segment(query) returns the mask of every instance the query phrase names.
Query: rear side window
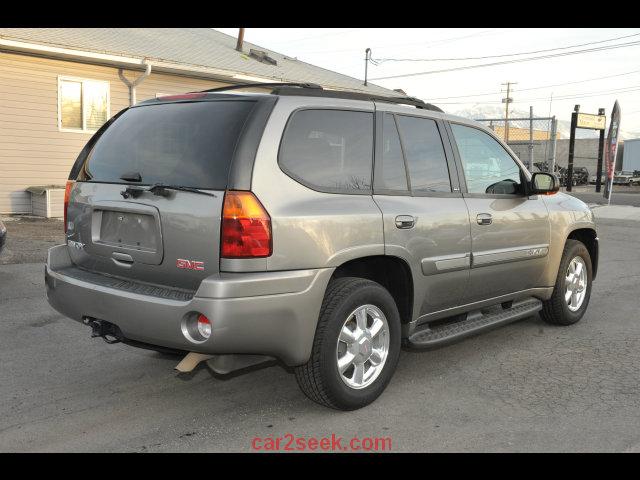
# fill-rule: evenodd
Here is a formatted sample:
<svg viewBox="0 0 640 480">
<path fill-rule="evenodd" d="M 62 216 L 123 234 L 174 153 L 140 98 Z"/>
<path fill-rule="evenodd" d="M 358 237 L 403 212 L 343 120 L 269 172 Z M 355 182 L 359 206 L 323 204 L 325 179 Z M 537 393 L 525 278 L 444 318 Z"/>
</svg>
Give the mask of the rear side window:
<svg viewBox="0 0 640 480">
<path fill-rule="evenodd" d="M 422 193 L 435 192 L 451 192 L 451 186 L 448 168 L 443 144 L 435 121 L 430 119 L 398 115 L 397 118 L 408 168 L 412 192 Z"/>
<path fill-rule="evenodd" d="M 208 101 L 202 102 L 172 103 L 137 107 L 129 109 L 103 133 L 90 153 L 80 173 L 78 180 L 103 182 L 126 183 L 120 178 L 123 174 L 138 172 L 142 178 L 141 185 L 160 183 L 207 189 L 222 190 L 226 188 L 230 166 L 241 131 L 254 103 L 246 101 Z"/>
<path fill-rule="evenodd" d="M 393 115 L 389 114 L 385 114 L 383 118 L 383 128 L 381 152 L 380 158 L 381 166 L 379 173 L 379 177 L 376 181 L 376 189 L 379 188 L 383 190 L 397 190 L 408 191 L 406 173 L 402 149 L 396 124 Z"/>
<path fill-rule="evenodd" d="M 373 114 L 366 112 L 335 110 L 302 110 L 292 114 L 284 134 L 279 155 L 279 163 L 282 170 L 297 181 L 314 189 L 334 193 L 369 193 L 371 189 L 373 145 Z"/>
</svg>

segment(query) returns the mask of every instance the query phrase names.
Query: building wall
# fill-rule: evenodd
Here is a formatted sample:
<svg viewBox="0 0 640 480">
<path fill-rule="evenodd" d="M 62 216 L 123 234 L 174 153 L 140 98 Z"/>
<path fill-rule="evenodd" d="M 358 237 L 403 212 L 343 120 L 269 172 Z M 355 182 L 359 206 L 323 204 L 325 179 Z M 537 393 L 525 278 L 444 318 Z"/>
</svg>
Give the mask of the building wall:
<svg viewBox="0 0 640 480">
<path fill-rule="evenodd" d="M 588 169 L 590 175 L 596 175 L 599 138 L 590 138 L 588 139 L 576 139 L 574 150 L 574 166 L 585 167 Z M 556 145 L 556 164 L 566 168 L 568 165 L 569 147 L 569 139 L 558 139 Z M 549 161 L 550 151 L 550 145 L 545 142 L 534 143 L 534 163 L 537 162 Z M 529 150 L 529 143 L 519 143 L 513 144 L 509 143 L 511 148 L 525 164 L 528 160 Z M 618 149 L 616 170 L 620 169 L 623 143 L 620 143 Z"/>
<path fill-rule="evenodd" d="M 92 134 L 60 131 L 58 127 L 58 76 L 64 76 L 109 82 L 110 114 L 113 115 L 129 105 L 129 90 L 119 77 L 117 68 L 91 65 L 19 54 L 0 52 L 0 213 L 31 213 L 30 194 L 25 191 L 26 187 L 38 185 L 64 185 L 76 157 Z M 155 97 L 157 93 L 172 94 L 217 87 L 223 83 L 174 75 L 159 74 L 153 73 L 137 87 L 137 101 Z M 125 71 L 125 76 L 130 79 L 136 78 L 140 72 Z"/>
</svg>

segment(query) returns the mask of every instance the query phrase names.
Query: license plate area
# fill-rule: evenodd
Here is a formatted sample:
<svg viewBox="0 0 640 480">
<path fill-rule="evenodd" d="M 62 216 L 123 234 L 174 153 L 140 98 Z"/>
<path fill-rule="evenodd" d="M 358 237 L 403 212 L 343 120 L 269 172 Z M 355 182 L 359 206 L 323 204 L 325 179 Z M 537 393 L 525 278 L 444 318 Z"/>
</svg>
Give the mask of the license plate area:
<svg viewBox="0 0 640 480">
<path fill-rule="evenodd" d="M 149 252 L 156 252 L 158 248 L 157 239 L 158 234 L 155 219 L 152 215 L 120 211 L 103 210 L 101 214 L 101 220 L 99 237 L 97 242 L 108 245 Z"/>
<path fill-rule="evenodd" d="M 94 204 L 91 211 L 91 244 L 86 246 L 90 253 L 104 257 L 113 258 L 114 253 L 122 253 L 130 256 L 134 263 L 140 263 L 154 265 L 159 265 L 163 258 L 163 242 L 159 211 L 154 206 L 113 201 L 105 201 Z"/>
</svg>

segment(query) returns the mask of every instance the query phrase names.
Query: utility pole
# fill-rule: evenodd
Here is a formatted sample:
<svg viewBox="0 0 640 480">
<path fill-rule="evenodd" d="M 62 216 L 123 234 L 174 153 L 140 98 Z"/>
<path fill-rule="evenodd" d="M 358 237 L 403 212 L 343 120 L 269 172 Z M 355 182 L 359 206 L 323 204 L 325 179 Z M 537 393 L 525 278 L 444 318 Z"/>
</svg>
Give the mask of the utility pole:
<svg viewBox="0 0 640 480">
<path fill-rule="evenodd" d="M 244 38 L 245 28 L 239 28 L 239 31 L 237 41 L 236 50 L 240 52 L 242 52 Z"/>
<path fill-rule="evenodd" d="M 368 86 L 368 66 L 370 59 L 371 51 L 370 47 L 365 50 L 365 71 L 364 86 Z"/>
<path fill-rule="evenodd" d="M 511 85 L 517 84 L 517 82 L 511 82 L 507 82 L 502 84 L 507 86 L 506 94 L 506 98 L 501 99 L 504 104 L 505 102 L 505 138 L 504 136 L 505 143 L 508 143 L 509 137 L 509 127 L 508 123 L 509 115 L 509 104 L 514 101 L 510 96 L 511 89 Z"/>
</svg>

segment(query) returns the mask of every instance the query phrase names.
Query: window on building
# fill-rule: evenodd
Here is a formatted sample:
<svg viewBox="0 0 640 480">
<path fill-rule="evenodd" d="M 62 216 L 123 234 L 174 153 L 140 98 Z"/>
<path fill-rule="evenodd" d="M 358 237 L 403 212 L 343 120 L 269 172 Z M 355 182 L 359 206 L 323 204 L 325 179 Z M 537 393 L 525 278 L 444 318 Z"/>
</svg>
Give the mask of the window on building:
<svg viewBox="0 0 640 480">
<path fill-rule="evenodd" d="M 109 118 L 109 83 L 99 81 L 59 78 L 59 129 L 64 130 L 72 130 L 93 132 L 99 129 Z"/>
<path fill-rule="evenodd" d="M 281 168 L 290 176 L 300 182 L 318 190 L 337 193 L 363 193 L 371 190 L 373 142 L 373 114 L 359 111 L 325 110 L 302 110 L 293 114 L 286 129 L 280 150 L 279 161 Z"/>
</svg>

